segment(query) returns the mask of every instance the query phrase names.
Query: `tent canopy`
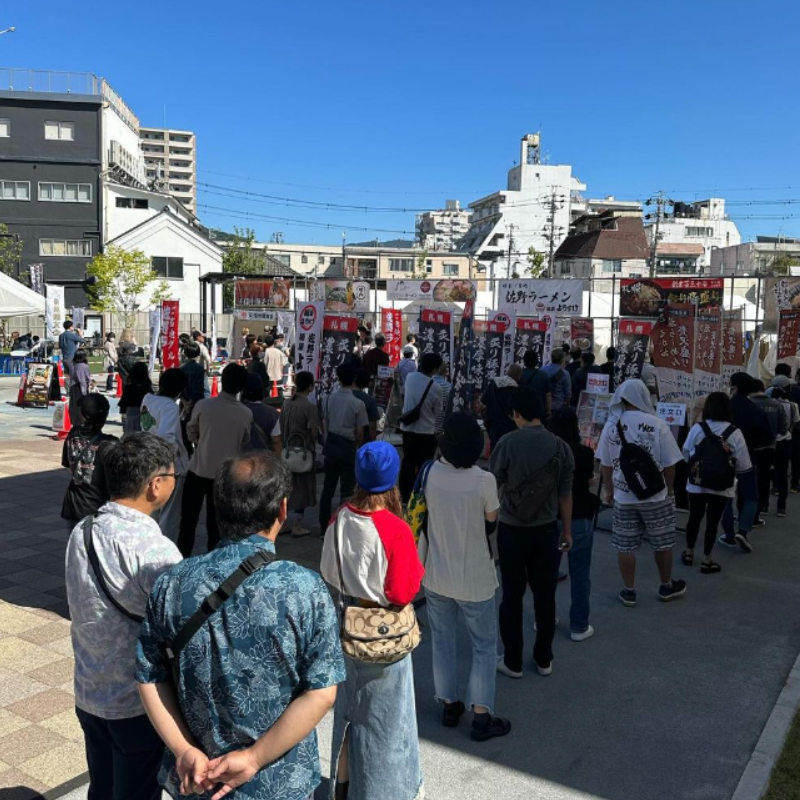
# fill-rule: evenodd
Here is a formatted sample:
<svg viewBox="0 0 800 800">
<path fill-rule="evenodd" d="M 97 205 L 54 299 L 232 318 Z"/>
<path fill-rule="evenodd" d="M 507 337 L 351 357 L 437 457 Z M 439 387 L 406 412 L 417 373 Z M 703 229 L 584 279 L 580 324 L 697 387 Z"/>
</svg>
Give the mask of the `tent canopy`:
<svg viewBox="0 0 800 800">
<path fill-rule="evenodd" d="M 40 295 L 7 275 L 0 273 L 0 316 L 7 317 L 33 315 L 41 315 L 45 314 L 46 301 L 44 296 Z"/>
</svg>

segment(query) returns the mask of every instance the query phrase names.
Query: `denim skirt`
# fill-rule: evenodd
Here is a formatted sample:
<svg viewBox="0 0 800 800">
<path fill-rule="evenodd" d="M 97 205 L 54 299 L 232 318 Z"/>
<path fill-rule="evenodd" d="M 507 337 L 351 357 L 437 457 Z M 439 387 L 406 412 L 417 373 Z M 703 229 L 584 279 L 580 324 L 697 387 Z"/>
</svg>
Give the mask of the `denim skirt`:
<svg viewBox="0 0 800 800">
<path fill-rule="evenodd" d="M 367 664 L 345 656 L 347 675 L 345 683 L 339 684 L 335 706 L 332 754 L 333 772 L 330 785 L 330 796 L 333 800 L 340 752 L 347 736 L 349 763 L 349 785 L 348 800 L 423 800 L 424 793 L 420 763 L 412 659 L 410 655 L 391 665 Z"/>
</svg>

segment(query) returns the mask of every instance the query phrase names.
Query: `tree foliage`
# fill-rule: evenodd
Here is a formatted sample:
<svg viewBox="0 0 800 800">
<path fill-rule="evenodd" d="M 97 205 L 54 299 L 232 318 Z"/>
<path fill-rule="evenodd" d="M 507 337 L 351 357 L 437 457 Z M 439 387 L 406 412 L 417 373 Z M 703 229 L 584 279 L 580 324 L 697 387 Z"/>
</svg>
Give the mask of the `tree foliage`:
<svg viewBox="0 0 800 800">
<path fill-rule="evenodd" d="M 256 250 L 252 247 L 255 240 L 255 231 L 251 229 L 234 227 L 234 235 L 228 237 L 225 243 L 226 251 L 223 257 L 222 266 L 223 272 L 233 274 L 262 274 L 265 270 L 266 259 L 264 250 Z M 228 308 L 232 307 L 234 298 L 234 285 L 229 283 L 223 287 L 223 299 L 224 307 Z"/>
<path fill-rule="evenodd" d="M 535 278 L 546 277 L 547 267 L 547 260 L 544 253 L 537 251 L 535 247 L 531 246 L 526 257 L 529 265 L 527 271 L 531 278 Z"/>
<path fill-rule="evenodd" d="M 102 253 L 97 253 L 87 266 L 87 276 L 95 282 L 88 286 L 91 307 L 96 310 L 117 314 L 122 320 L 125 327 L 134 327 L 137 312 L 148 310 L 148 305 L 154 306 L 172 296 L 167 280 L 160 280 L 148 257 L 138 250 L 130 251 L 111 245 Z M 149 301 L 141 300 L 150 290 Z"/>
<path fill-rule="evenodd" d="M 789 274 L 789 267 L 796 266 L 800 266 L 800 259 L 785 252 L 779 252 L 774 257 L 770 263 L 769 269 L 775 276 L 785 276 Z"/>
<path fill-rule="evenodd" d="M 0 223 L 0 272 L 10 276 L 14 275 L 18 266 L 21 256 L 23 248 L 23 243 L 19 238 L 9 234 L 7 225 Z"/>
</svg>

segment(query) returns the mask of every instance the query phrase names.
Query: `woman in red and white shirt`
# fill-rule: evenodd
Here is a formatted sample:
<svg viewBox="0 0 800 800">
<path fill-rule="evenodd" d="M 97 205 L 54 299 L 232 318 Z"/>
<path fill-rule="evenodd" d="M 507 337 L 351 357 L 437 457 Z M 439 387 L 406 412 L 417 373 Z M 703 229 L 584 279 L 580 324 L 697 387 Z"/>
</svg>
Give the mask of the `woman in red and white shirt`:
<svg viewBox="0 0 800 800">
<path fill-rule="evenodd" d="M 339 685 L 335 709 L 332 756 L 335 771 L 331 781 L 331 797 L 337 800 L 372 800 L 377 797 L 390 797 L 394 800 L 413 800 L 422 795 L 422 778 L 419 754 L 412 661 L 408 656 L 393 664 L 370 664 L 346 657 L 347 681 Z M 411 529 L 403 520 L 399 493 L 395 485 L 400 466 L 399 457 L 394 447 L 384 442 L 372 442 L 359 449 L 356 458 L 357 488 L 352 498 L 338 510 L 328 526 L 322 553 L 321 572 L 325 580 L 351 603 L 384 607 L 402 607 L 411 602 L 419 590 L 424 571 L 419 559 Z M 336 554 L 336 545 L 340 548 L 342 576 L 340 580 Z"/>
</svg>

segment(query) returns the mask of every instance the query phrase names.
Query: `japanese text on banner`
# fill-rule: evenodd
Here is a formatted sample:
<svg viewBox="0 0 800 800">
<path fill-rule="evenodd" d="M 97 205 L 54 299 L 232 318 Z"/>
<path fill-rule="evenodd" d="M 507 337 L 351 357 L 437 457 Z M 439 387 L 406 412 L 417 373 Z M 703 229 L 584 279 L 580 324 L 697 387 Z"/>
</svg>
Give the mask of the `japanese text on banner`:
<svg viewBox="0 0 800 800">
<path fill-rule="evenodd" d="M 323 325 L 319 389 L 321 394 L 325 395 L 333 391 L 336 385 L 336 367 L 352 360 L 357 334 L 358 320 L 352 317 L 334 316 L 325 316 Z"/>
<path fill-rule="evenodd" d="M 702 397 L 719 390 L 721 379 L 722 353 L 722 321 L 719 307 L 707 307 L 698 311 L 696 322 L 696 344 L 694 362 L 694 397 Z"/>
<path fill-rule="evenodd" d="M 661 401 L 691 403 L 693 399 L 694 335 L 694 306 L 686 304 L 668 304 L 665 309 L 663 320 L 659 321 L 653 329 L 654 342 L 653 361 L 657 370 Z"/>
<path fill-rule="evenodd" d="M 800 336 L 800 309 L 792 310 L 784 310 L 779 311 L 777 357 L 779 360 L 793 357 L 798 354 L 798 339 Z"/>
<path fill-rule="evenodd" d="M 161 325 L 162 347 L 162 364 L 164 369 L 180 367 L 179 346 L 179 300 L 169 300 L 161 302 Z"/>
<path fill-rule="evenodd" d="M 320 343 L 322 328 L 324 303 L 320 302 L 299 303 L 296 313 L 296 331 L 297 339 L 295 351 L 295 372 L 307 371 L 312 373 L 316 379 L 319 375 L 319 361 Z"/>
<path fill-rule="evenodd" d="M 453 342 L 453 318 L 451 312 L 428 309 L 423 309 L 420 315 L 420 319 L 418 340 L 420 356 L 430 353 L 437 353 L 450 368 L 453 358 L 452 352 Z"/>
<path fill-rule="evenodd" d="M 583 309 L 583 282 L 576 280 L 547 280 L 525 279 L 499 281 L 499 310 L 510 314 L 523 315 L 534 315 L 547 313 L 560 316 L 581 316 Z"/>
<path fill-rule="evenodd" d="M 402 330 L 402 311 L 398 309 L 381 308 L 382 330 L 386 340 L 386 351 L 390 359 L 390 366 L 395 367 L 399 363 L 401 356 Z"/>
</svg>

